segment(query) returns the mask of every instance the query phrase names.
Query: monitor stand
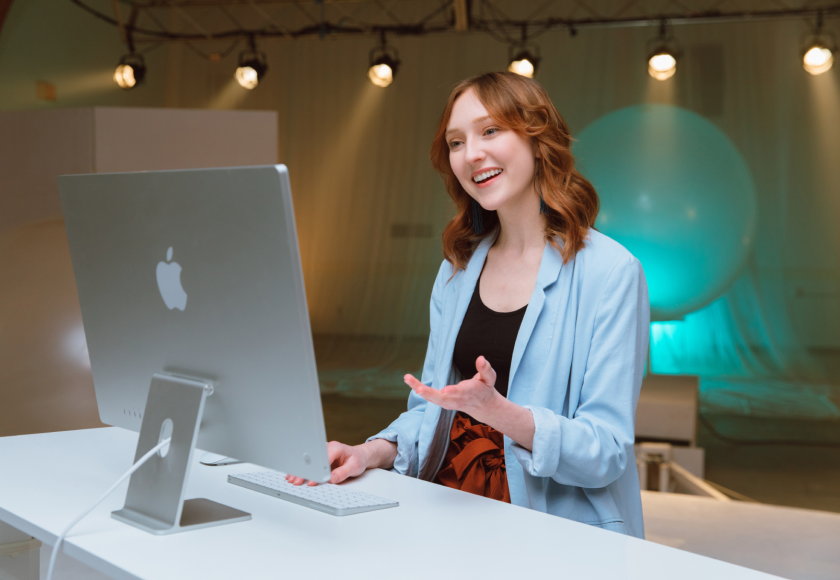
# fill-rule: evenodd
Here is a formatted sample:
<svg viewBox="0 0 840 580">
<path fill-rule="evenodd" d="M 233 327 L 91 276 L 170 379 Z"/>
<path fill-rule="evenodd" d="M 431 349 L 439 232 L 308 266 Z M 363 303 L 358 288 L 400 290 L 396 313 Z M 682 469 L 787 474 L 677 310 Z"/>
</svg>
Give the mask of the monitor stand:
<svg viewBox="0 0 840 580">
<path fill-rule="evenodd" d="M 168 534 L 252 519 L 249 513 L 204 498 L 184 499 L 191 464 L 206 399 L 214 391 L 210 382 L 165 374 L 155 374 L 152 379 L 135 455 L 135 462 L 166 438 L 171 436 L 171 443 L 152 457 L 131 476 L 124 508 L 111 513 L 113 518 L 156 535 Z"/>
</svg>

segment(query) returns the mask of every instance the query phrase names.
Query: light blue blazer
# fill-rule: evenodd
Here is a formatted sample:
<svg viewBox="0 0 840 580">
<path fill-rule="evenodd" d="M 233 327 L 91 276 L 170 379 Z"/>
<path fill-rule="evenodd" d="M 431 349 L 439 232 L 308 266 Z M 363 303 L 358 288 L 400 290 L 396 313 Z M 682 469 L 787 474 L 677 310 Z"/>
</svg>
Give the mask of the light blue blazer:
<svg viewBox="0 0 840 580">
<path fill-rule="evenodd" d="M 642 538 L 644 534 L 640 490 L 633 446 L 635 413 L 647 354 L 649 330 L 649 305 L 647 285 L 640 262 L 617 242 L 592 229 L 583 249 L 564 265 L 559 251 L 549 243 L 545 246 L 535 286 L 515 342 L 510 371 L 508 399 L 531 410 L 536 427 L 531 452 L 505 437 L 505 460 L 512 504 Z M 436 390 L 462 379 L 452 363 L 455 341 L 492 241 L 490 236 L 480 243 L 465 269 L 454 273 L 450 263 L 443 261 L 433 288 L 430 309 L 431 331 L 421 381 Z M 436 477 L 449 443 L 449 432 L 455 412 L 427 402 L 412 392 L 408 400 L 408 410 L 372 439 L 383 438 L 398 444 L 394 471 L 430 481 Z"/>
</svg>

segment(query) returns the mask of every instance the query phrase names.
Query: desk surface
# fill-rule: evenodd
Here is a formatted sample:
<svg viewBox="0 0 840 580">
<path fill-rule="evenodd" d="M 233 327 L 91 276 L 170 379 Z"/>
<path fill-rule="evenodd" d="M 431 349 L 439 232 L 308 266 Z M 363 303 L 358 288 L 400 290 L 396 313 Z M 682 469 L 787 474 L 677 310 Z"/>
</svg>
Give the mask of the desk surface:
<svg viewBox="0 0 840 580">
<path fill-rule="evenodd" d="M 116 579 L 214 579 L 283 577 L 334 578 L 511 578 L 555 576 L 609 580 L 673 577 L 683 580 L 717 578 L 744 580 L 774 577 L 689 553 L 380 470 L 371 470 L 346 486 L 400 501 L 400 507 L 339 518 L 226 483 L 227 474 L 259 470 L 248 464 L 220 467 L 202 466 L 196 461 L 191 473 L 187 497 L 206 497 L 252 513 L 251 521 L 166 536 L 153 536 L 110 518 L 110 512 L 123 506 L 127 482 L 75 527 L 63 547 L 64 553 Z M 100 429 L 0 438 L 0 519 L 51 545 L 66 524 L 99 497 L 131 464 L 138 435 L 116 428 Z"/>
</svg>

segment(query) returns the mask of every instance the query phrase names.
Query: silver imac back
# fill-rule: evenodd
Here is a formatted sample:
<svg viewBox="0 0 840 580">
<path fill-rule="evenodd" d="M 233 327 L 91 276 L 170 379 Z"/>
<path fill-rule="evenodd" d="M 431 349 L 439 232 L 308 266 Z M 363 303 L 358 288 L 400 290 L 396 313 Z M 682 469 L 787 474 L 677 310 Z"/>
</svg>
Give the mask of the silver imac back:
<svg viewBox="0 0 840 580">
<path fill-rule="evenodd" d="M 59 177 L 59 188 L 101 420 L 107 424 L 140 431 L 153 375 L 197 378 L 212 384 L 213 394 L 205 399 L 196 445 L 201 448 L 321 482 L 329 480 L 330 467 L 287 168 L 278 166 L 66 176 Z"/>
</svg>

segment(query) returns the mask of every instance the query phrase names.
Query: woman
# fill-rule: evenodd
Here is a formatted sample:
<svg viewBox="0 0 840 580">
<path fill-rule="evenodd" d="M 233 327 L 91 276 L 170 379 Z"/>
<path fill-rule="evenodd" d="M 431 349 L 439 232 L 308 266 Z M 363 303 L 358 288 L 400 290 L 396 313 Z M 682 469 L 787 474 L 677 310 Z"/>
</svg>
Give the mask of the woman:
<svg viewBox="0 0 840 580">
<path fill-rule="evenodd" d="M 644 537 L 639 485 L 634 455 L 634 418 L 648 345 L 649 308 L 647 288 L 641 265 L 625 248 L 593 229 L 599 201 L 593 186 L 574 168 L 569 130 L 539 83 L 512 73 L 489 73 L 460 82 L 451 94 L 430 150 L 433 164 L 441 174 L 458 211 L 443 233 L 444 259 L 434 285 L 430 308 L 431 333 L 421 381 L 407 374 L 404 381 L 412 388 L 407 410 L 385 430 L 354 448 L 334 441 L 328 446 L 334 484 L 376 466 L 640 538 Z M 294 484 L 304 483 L 300 477 L 287 477 Z"/>
</svg>

